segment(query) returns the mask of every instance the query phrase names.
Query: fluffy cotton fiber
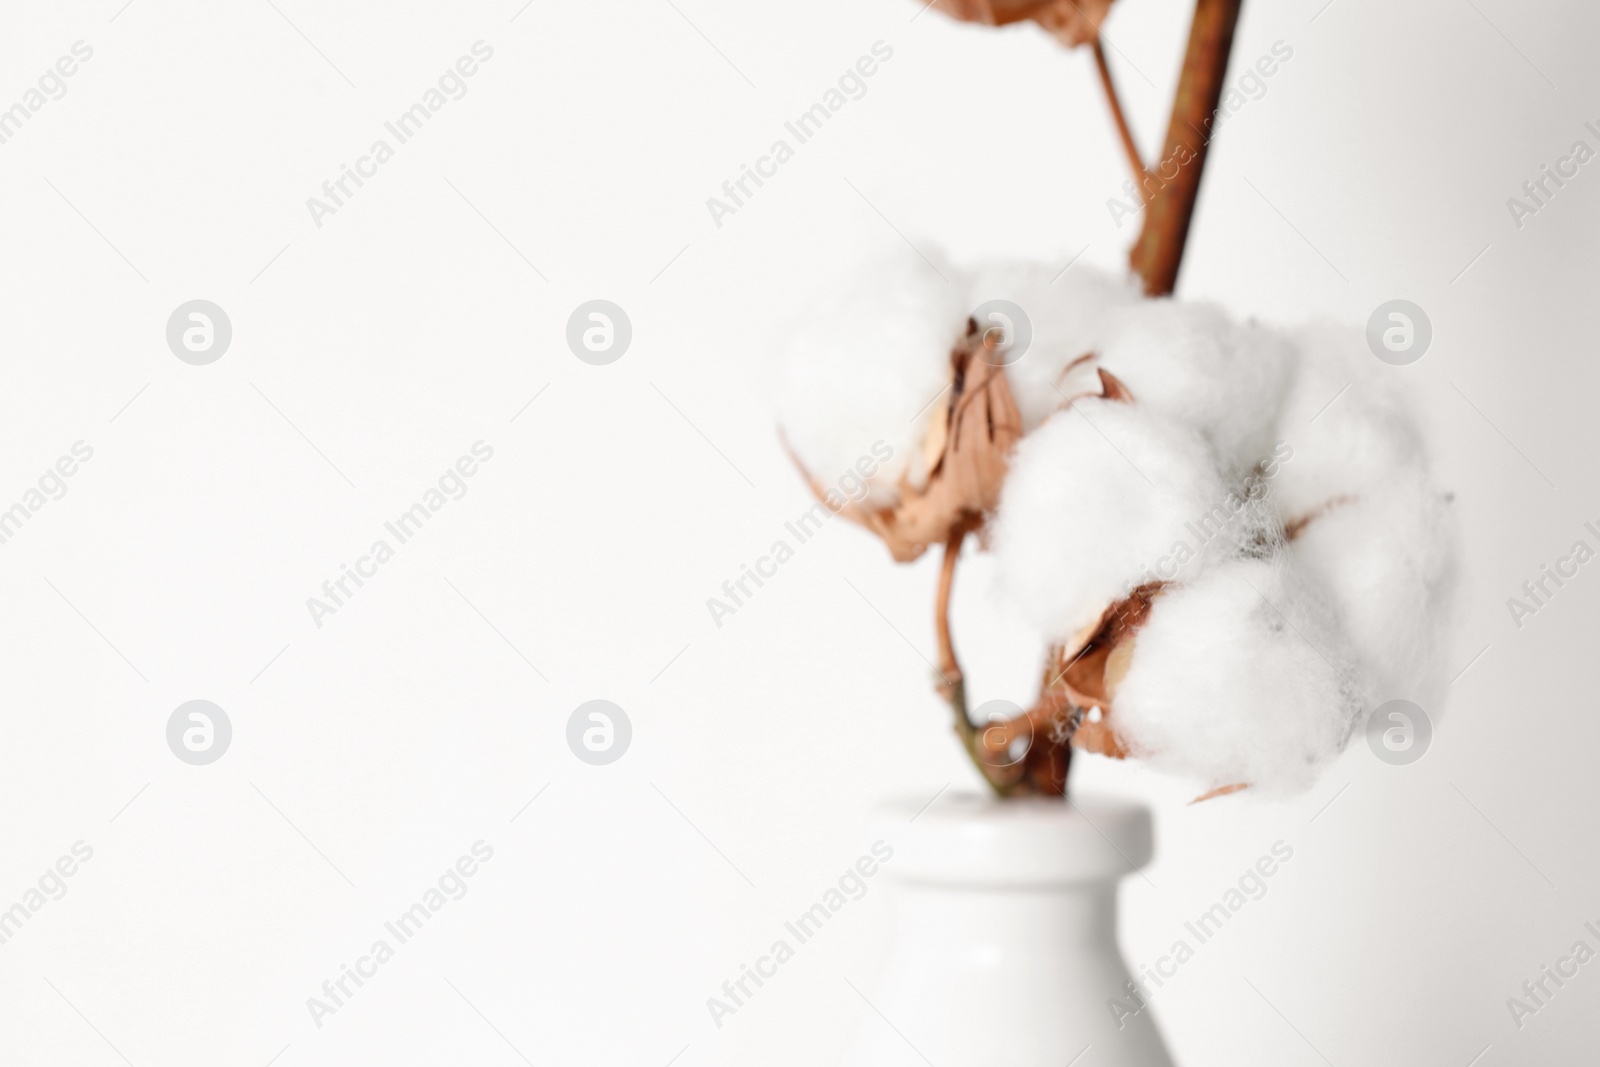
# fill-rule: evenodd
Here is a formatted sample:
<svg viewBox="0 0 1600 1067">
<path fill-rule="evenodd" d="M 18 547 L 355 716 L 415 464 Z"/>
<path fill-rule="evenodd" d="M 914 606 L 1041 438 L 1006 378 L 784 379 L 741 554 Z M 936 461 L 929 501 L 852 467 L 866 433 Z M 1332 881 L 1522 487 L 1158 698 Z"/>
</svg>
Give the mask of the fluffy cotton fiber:
<svg viewBox="0 0 1600 1067">
<path fill-rule="evenodd" d="M 1397 476 L 1425 471 L 1425 458 L 1416 415 L 1396 379 L 1395 369 L 1376 361 L 1356 331 L 1327 325 L 1299 329 L 1294 335 L 1298 353 L 1293 379 L 1276 419 L 1274 435 L 1292 445 L 1294 458 L 1274 481 L 1274 493 L 1288 522 L 1311 514 L 1326 503 L 1344 496 L 1354 497 Z"/>
<path fill-rule="evenodd" d="M 1431 704 L 1442 688 L 1438 675 L 1443 629 L 1438 622 L 1448 614 L 1455 572 L 1454 526 L 1448 499 L 1433 482 L 1416 413 L 1395 369 L 1374 359 L 1358 333 L 1323 324 L 1296 333 L 1301 358 L 1274 432 L 1293 446 L 1294 455 L 1275 480 L 1274 489 L 1285 524 L 1304 523 L 1293 544 L 1292 556 L 1330 591 L 1334 609 L 1380 699 L 1401 697 Z"/>
<path fill-rule="evenodd" d="M 1448 499 L 1432 480 L 1415 412 L 1397 383 L 1398 371 L 1372 358 L 1357 330 L 1322 326 L 1287 332 L 1233 320 L 1218 307 L 1142 298 L 1133 282 L 1088 270 L 1000 264 L 962 275 L 941 260 L 938 274 L 909 249 L 871 264 L 816 310 L 791 340 L 781 389 L 785 433 L 804 464 L 825 483 L 848 469 L 880 439 L 895 451 L 869 486 L 873 504 L 895 504 L 901 480 L 918 489 L 927 483 L 923 439 L 969 316 L 987 300 L 1006 299 L 1022 307 L 1033 327 L 1032 345 L 1005 372 L 1025 424 L 989 531 L 1002 587 L 1021 615 L 1050 640 L 1067 642 L 1137 584 L 1164 582 L 1113 699 L 1112 724 L 1137 757 L 1217 787 L 1245 782 L 1266 793 L 1299 790 L 1343 747 L 1362 711 L 1395 696 L 1434 705 L 1456 547 Z M 1126 384 L 1132 402 L 1098 398 L 1097 367 Z M 1095 361 L 1063 373 L 1091 351 Z"/>
<path fill-rule="evenodd" d="M 1293 558 L 1331 592 L 1333 610 L 1375 692 L 1376 699 L 1404 698 L 1434 707 L 1442 689 L 1443 630 L 1438 621 L 1449 614 L 1456 567 L 1454 529 L 1448 501 L 1418 467 L 1396 472 L 1348 502 L 1334 506 L 1306 526 L 1290 548 Z"/>
<path fill-rule="evenodd" d="M 1166 772 L 1198 778 L 1212 788 L 1244 783 L 1263 793 L 1294 792 L 1309 786 L 1319 769 L 1340 753 L 1364 707 L 1341 642 L 1312 589 L 1279 560 L 1231 560 L 1207 571 L 1191 583 L 1169 587 L 1158 598 L 1148 623 L 1137 633 L 1131 664 L 1115 695 L 1114 725 L 1133 755 Z"/>
<path fill-rule="evenodd" d="M 1023 420 L 1025 432 L 1031 432 L 1063 404 L 1070 392 L 1062 373 L 1075 359 L 1103 348 L 1119 310 L 1136 306 L 1141 300 L 1140 290 L 1132 280 L 1114 277 L 1081 265 L 1064 272 L 1057 267 L 1034 264 L 997 264 L 976 269 L 967 283 L 969 313 L 991 300 L 1007 300 L 1019 306 L 1028 317 L 1033 338 L 1025 353 L 1006 366 L 1007 377 Z M 979 323 L 980 330 L 990 324 Z"/>
<path fill-rule="evenodd" d="M 853 469 L 880 439 L 894 451 L 891 459 L 881 465 L 869 483 L 869 502 L 884 505 L 896 503 L 900 478 L 916 489 L 926 484 L 927 472 L 921 446 L 935 405 L 931 403 L 948 382 L 950 350 L 965 332 L 966 294 L 956 281 L 947 281 L 908 248 L 871 263 L 838 286 L 789 336 L 781 370 L 780 417 L 787 442 L 814 477 L 828 484 Z M 947 265 L 939 266 L 946 278 L 958 277 Z"/>
<path fill-rule="evenodd" d="M 1058 268 L 1029 264 L 1002 264 L 979 268 L 968 283 L 969 307 L 976 308 L 993 299 L 1009 300 L 1024 309 L 1032 328 L 1032 341 L 1025 354 L 1006 368 L 1027 432 L 1042 423 L 1076 393 L 1085 375 L 1070 379 L 1063 372 L 1083 355 L 1094 354 L 1096 364 L 1125 382 L 1139 402 L 1165 418 L 1187 424 L 1211 442 L 1221 462 L 1230 469 L 1244 471 L 1271 453 L 1274 420 L 1289 382 L 1293 349 L 1286 335 L 1254 323 L 1237 323 L 1215 305 L 1144 299 L 1136 281 L 1080 266 L 1063 273 Z"/>
<path fill-rule="evenodd" d="M 1391 368 L 1373 359 L 1356 331 L 1317 327 L 1288 334 L 1233 324 L 1219 310 L 1161 301 L 1116 311 L 1097 362 L 1127 384 L 1133 402 L 1080 399 L 1019 444 L 995 522 L 994 545 L 1004 588 L 1021 613 L 1053 641 L 1069 641 L 1113 599 L 1152 579 L 1167 583 L 1134 641 L 1131 665 L 1112 701 L 1113 726 L 1137 757 L 1216 787 L 1244 782 L 1267 794 L 1302 789 L 1342 747 L 1361 711 L 1398 696 L 1437 706 L 1441 654 L 1454 574 L 1455 543 L 1448 499 L 1432 482 L 1415 415 Z M 1266 473 L 1252 464 L 1270 453 L 1276 459 Z M 1144 484 L 1124 456 L 1157 485 Z"/>
<path fill-rule="evenodd" d="M 1108 604 L 1125 596 L 1141 575 L 1188 535 L 1185 527 L 1226 495 L 1209 446 L 1199 435 L 1135 405 L 1089 397 L 1056 414 L 1021 441 L 1014 453 L 991 536 L 1001 583 L 1027 620 L 1049 635 L 1064 639 L 1095 620 Z"/>
<path fill-rule="evenodd" d="M 1136 400 L 1162 416 L 1192 426 L 1211 442 L 1226 469 L 1244 471 L 1269 456 L 1274 442 L 1273 423 L 1288 384 L 1292 351 L 1287 337 L 1254 323 L 1235 323 L 1218 306 L 1162 300 L 1150 300 L 1119 311 L 1108 329 L 1108 339 L 1099 354 L 1099 364 L 1126 384 Z"/>
</svg>

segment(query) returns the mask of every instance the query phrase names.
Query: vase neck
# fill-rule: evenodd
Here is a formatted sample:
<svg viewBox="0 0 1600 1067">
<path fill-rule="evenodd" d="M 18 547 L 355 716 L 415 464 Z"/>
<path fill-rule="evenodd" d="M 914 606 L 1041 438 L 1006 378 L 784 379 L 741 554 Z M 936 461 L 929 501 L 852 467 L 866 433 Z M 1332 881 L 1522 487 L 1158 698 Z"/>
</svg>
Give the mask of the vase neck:
<svg viewBox="0 0 1600 1067">
<path fill-rule="evenodd" d="M 1062 890 L 1080 886 L 1110 886 L 1148 861 L 1152 853 L 1152 830 L 1148 809 L 1139 804 L 1113 800 L 1003 800 L 959 795 L 920 811 L 909 805 L 891 805 L 881 810 L 876 821 L 878 835 L 891 843 L 898 853 L 890 869 L 896 881 L 948 889 L 967 888 L 1008 892 Z"/>
</svg>

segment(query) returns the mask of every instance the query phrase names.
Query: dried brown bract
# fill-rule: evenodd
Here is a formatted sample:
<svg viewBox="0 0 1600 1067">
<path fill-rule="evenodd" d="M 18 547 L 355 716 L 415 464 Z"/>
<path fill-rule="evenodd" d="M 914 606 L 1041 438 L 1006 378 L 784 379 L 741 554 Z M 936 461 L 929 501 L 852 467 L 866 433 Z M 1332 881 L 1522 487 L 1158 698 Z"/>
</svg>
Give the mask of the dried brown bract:
<svg viewBox="0 0 1600 1067">
<path fill-rule="evenodd" d="M 929 473 L 924 487 L 916 488 L 901 480 L 898 503 L 891 507 L 871 507 L 848 502 L 838 513 L 874 532 L 885 542 L 897 562 L 915 561 L 932 544 L 946 544 L 954 533 L 980 531 L 986 515 L 997 506 L 1012 448 L 1022 435 L 1022 421 L 1002 366 L 970 321 L 968 335 L 950 354 L 950 386 L 934 412 L 923 445 Z M 801 470 L 818 499 L 827 502 L 821 485 L 801 466 Z"/>
<path fill-rule="evenodd" d="M 1099 35 L 1099 27 L 1109 10 L 1112 0 L 983 0 L 937 0 L 934 6 L 947 15 L 962 20 L 997 26 L 1028 20 L 1038 23 L 1066 47 L 1074 47 L 1095 42 Z"/>
</svg>

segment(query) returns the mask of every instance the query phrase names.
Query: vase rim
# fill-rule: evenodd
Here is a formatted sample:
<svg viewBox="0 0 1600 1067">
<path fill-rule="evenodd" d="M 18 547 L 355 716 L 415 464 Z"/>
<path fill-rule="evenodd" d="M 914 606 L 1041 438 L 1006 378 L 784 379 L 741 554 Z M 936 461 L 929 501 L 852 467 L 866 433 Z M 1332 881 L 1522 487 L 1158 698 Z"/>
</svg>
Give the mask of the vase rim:
<svg viewBox="0 0 1600 1067">
<path fill-rule="evenodd" d="M 924 801 L 894 801 L 880 806 L 873 820 L 876 834 L 893 844 L 898 855 L 890 867 L 897 880 L 953 886 L 1032 888 L 1073 885 L 1088 882 L 1113 882 L 1145 865 L 1154 853 L 1150 808 L 1140 801 L 1108 796 L 1004 799 L 968 793 L 941 796 L 932 805 Z"/>
</svg>

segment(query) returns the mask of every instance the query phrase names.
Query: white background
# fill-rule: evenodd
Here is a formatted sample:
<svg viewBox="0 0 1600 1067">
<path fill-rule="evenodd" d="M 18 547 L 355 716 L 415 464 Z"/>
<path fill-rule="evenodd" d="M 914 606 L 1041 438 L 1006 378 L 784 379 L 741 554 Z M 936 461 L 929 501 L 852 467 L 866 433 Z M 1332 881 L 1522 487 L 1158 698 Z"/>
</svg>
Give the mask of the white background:
<svg viewBox="0 0 1600 1067">
<path fill-rule="evenodd" d="M 0 909 L 81 838 L 95 855 L 0 951 L 0 1063 L 13 1064 L 604 1064 L 826 1064 L 872 1014 L 843 979 L 871 988 L 888 896 L 881 880 L 718 1031 L 704 1003 L 864 851 L 874 802 L 973 786 L 928 681 L 934 559 L 898 568 L 865 532 L 834 523 L 719 629 L 704 604 L 810 503 L 775 436 L 772 355 L 785 324 L 836 271 L 903 238 L 953 253 L 1118 266 L 1136 226 L 1114 227 L 1104 205 L 1126 176 L 1085 52 L 1065 53 L 1038 32 L 960 26 L 907 0 L 395 3 L 101 1 L 8 6 L 0 21 L 0 106 L 8 106 L 80 38 L 95 55 L 0 152 L 5 388 L 0 393 L 0 508 L 12 504 L 80 438 L 95 456 L 1 551 Z M 1432 316 L 1434 348 L 1412 368 L 1463 523 L 1466 568 L 1448 704 L 1427 758 L 1405 769 L 1382 765 L 1358 742 L 1309 795 L 1288 805 L 1234 798 L 1187 808 L 1193 785 L 1084 758 L 1074 788 L 1139 796 L 1156 807 L 1158 860 L 1123 889 L 1122 943 L 1131 962 L 1151 962 L 1276 839 L 1295 859 L 1156 999 L 1156 1014 L 1181 1064 L 1570 1064 L 1600 1039 L 1600 963 L 1592 963 L 1519 1032 L 1504 1002 L 1600 919 L 1594 574 L 1587 569 L 1519 631 L 1504 602 L 1600 518 L 1594 453 L 1596 164 L 1518 231 L 1504 202 L 1600 118 L 1592 51 L 1600 16 L 1579 2 L 1299 0 L 1247 4 L 1234 54 L 1242 65 L 1283 39 L 1295 53 L 1216 142 L 1180 291 L 1281 323 L 1327 314 L 1358 326 L 1379 302 L 1405 296 Z M 1122 0 L 1105 28 L 1141 142 L 1154 155 L 1189 22 L 1178 0 Z M 717 229 L 703 204 L 880 39 L 894 58 L 748 205 Z M 454 901 L 319 1030 L 305 1004 L 479 838 L 495 853 Z M 495 458 L 320 630 L 304 603 L 481 438 Z M 304 203 L 481 38 L 495 56 L 339 213 L 314 227 Z M 978 697 L 1027 698 L 1038 649 L 1006 622 L 975 559 L 957 588 L 957 637 Z M 193 297 L 217 301 L 233 320 L 233 347 L 210 367 L 180 363 L 164 343 L 167 315 Z M 632 316 L 633 347 L 608 368 L 580 363 L 562 338 L 572 308 L 601 296 Z M 563 740 L 571 709 L 602 696 L 628 710 L 634 744 L 614 766 L 583 765 Z M 191 768 L 166 748 L 168 714 L 195 697 L 227 709 L 235 739 L 219 763 Z"/>
</svg>

